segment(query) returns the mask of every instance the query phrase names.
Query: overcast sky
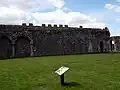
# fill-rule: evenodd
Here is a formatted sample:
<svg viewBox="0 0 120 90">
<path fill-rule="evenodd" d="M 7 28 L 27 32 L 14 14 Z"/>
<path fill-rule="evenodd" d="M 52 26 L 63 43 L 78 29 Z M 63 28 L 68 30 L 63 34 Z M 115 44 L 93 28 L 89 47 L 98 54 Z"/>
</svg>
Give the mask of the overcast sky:
<svg viewBox="0 0 120 90">
<path fill-rule="evenodd" d="M 82 25 L 84 27 L 100 28 L 104 28 L 106 26 L 109 28 L 112 36 L 115 35 L 120 35 L 120 0 L 0 0 L 0 24 L 20 24 L 24 22 L 25 23 L 33 23 L 34 25 L 49 24 L 68 24 L 69 26 L 73 26 L 77 27 Z"/>
</svg>

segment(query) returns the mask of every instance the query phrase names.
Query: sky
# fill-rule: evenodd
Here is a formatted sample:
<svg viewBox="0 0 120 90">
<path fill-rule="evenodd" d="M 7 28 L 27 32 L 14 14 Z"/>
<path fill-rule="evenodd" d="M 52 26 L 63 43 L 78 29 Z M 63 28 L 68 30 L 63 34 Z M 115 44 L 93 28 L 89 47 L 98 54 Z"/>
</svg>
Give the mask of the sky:
<svg viewBox="0 0 120 90">
<path fill-rule="evenodd" d="M 82 26 L 86 28 L 99 28 L 103 29 L 104 27 L 108 27 L 112 36 L 120 36 L 120 13 L 120 0 L 0 0 L 0 24 L 12 24 L 33 23 L 34 25 L 49 24 L 61 24 L 65 25 L 66 24 L 70 26 L 71 27 L 77 27 Z"/>
</svg>

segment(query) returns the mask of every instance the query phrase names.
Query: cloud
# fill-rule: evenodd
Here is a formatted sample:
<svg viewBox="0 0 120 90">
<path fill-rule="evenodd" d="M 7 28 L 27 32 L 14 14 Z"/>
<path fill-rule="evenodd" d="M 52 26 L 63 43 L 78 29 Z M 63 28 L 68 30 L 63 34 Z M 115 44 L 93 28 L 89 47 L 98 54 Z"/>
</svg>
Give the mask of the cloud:
<svg viewBox="0 0 120 90">
<path fill-rule="evenodd" d="M 62 8 L 64 5 L 64 0 L 0 0 L 0 7 L 9 7 L 13 6 L 20 9 L 25 10 L 32 10 L 30 9 L 34 10 L 39 9 L 39 10 L 43 10 L 47 9 L 51 7 Z"/>
<path fill-rule="evenodd" d="M 62 8 L 63 7 L 65 3 L 64 0 L 48 0 L 48 2 L 52 4 L 54 6 L 58 8 Z"/>
<path fill-rule="evenodd" d="M 118 5 L 106 4 L 105 7 L 106 8 L 110 10 L 112 10 L 116 12 L 120 12 L 120 6 Z"/>
<path fill-rule="evenodd" d="M 119 17 L 115 20 L 118 22 L 120 22 L 120 17 Z"/>
<path fill-rule="evenodd" d="M 107 5 L 106 3 L 105 8 L 109 9 L 113 9 L 116 8 L 116 5 L 108 4 Z"/>
<path fill-rule="evenodd" d="M 33 0 L 35 1 L 31 0 L 5 0 L 7 1 L 2 0 L 0 4 L 0 23 L 11 24 L 21 24 L 23 22 L 28 23 L 32 22 L 35 25 L 40 25 L 44 23 L 47 24 L 68 24 L 69 26 L 73 26 L 77 27 L 81 25 L 83 25 L 85 27 L 93 27 L 102 28 L 106 26 L 105 24 L 101 22 L 97 22 L 97 19 L 95 18 L 93 18 L 85 14 L 78 12 L 74 12 L 64 6 L 65 4 L 64 0 Z M 40 12 L 40 10 L 44 10 L 49 8 L 52 7 L 56 7 L 56 10 L 51 11 L 47 12 Z M 38 8 L 39 9 L 39 13 L 37 10 L 34 9 Z"/>
<path fill-rule="evenodd" d="M 120 2 L 120 0 L 115 0 L 118 2 Z"/>
<path fill-rule="evenodd" d="M 0 23 L 4 24 L 2 23 L 9 24 L 16 24 L 20 23 L 20 21 L 24 19 L 25 21 L 27 17 L 26 18 L 26 13 L 23 11 L 17 8 L 14 8 L 10 7 L 12 8 L 2 7 L 0 9 Z"/>
<path fill-rule="evenodd" d="M 55 10 L 57 11 L 50 12 L 46 12 L 42 13 L 38 12 L 34 13 L 31 14 L 31 21 L 32 23 L 34 19 L 34 24 L 37 25 L 39 25 L 43 23 L 48 24 L 69 24 L 67 25 L 77 27 L 81 25 L 82 25 L 86 27 L 91 27 L 102 28 L 106 26 L 104 23 L 98 22 L 97 23 L 96 18 L 91 18 L 91 17 L 86 15 L 79 12 L 64 12 L 63 10 L 59 9 Z"/>
</svg>

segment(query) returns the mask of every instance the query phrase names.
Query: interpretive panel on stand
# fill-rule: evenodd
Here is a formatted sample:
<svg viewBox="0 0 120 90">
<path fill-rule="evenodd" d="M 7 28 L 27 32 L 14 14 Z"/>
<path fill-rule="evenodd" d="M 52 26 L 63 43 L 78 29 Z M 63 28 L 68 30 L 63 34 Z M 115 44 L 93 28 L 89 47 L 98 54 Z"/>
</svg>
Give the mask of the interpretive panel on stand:
<svg viewBox="0 0 120 90">
<path fill-rule="evenodd" d="M 64 66 L 61 67 L 57 70 L 54 72 L 57 73 L 59 75 L 61 75 L 65 73 L 65 72 L 69 70 L 69 68 Z"/>
</svg>

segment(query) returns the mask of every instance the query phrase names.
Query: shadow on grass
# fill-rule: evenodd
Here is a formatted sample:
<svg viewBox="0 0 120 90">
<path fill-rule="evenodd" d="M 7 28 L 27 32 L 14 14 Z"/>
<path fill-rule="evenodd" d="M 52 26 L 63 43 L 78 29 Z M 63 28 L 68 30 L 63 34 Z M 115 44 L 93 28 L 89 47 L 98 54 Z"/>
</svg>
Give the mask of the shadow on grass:
<svg viewBox="0 0 120 90">
<path fill-rule="evenodd" d="M 62 85 L 64 86 L 71 87 L 84 87 L 78 83 L 74 82 L 66 82 Z"/>
</svg>

